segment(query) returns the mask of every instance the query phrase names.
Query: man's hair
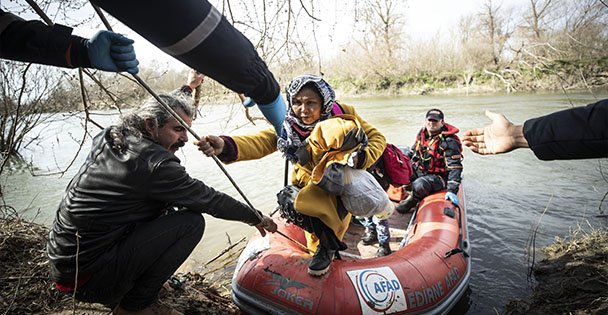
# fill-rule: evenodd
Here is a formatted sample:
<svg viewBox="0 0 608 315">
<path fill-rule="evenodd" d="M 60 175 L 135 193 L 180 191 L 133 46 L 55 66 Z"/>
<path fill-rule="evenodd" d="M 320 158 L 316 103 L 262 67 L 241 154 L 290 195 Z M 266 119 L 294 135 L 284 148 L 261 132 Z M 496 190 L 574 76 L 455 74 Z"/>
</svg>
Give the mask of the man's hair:
<svg viewBox="0 0 608 315">
<path fill-rule="evenodd" d="M 128 137 L 134 137 L 135 139 L 148 138 L 152 138 L 147 130 L 145 124 L 145 119 L 151 119 L 157 128 L 162 128 L 172 116 L 155 98 L 150 97 L 139 107 L 135 109 L 130 113 L 122 117 L 119 124 L 111 127 L 110 134 L 112 141 L 112 148 L 123 152 L 126 148 L 127 142 L 124 140 Z M 175 111 L 182 110 L 188 117 L 192 118 L 194 113 L 192 105 L 192 101 L 190 101 L 185 98 L 175 94 L 162 94 L 158 96 L 163 100 L 163 102 Z"/>
</svg>

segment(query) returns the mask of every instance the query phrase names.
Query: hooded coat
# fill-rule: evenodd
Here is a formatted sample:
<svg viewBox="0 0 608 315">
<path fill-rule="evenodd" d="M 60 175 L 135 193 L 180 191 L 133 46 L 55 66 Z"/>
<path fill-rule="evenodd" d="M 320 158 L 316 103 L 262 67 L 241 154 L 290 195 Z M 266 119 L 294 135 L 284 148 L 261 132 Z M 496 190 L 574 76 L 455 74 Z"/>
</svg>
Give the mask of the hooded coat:
<svg viewBox="0 0 608 315">
<path fill-rule="evenodd" d="M 386 141 L 382 133 L 359 116 L 353 107 L 345 104 L 340 104 L 344 114 L 331 117 L 317 124 L 307 139 L 307 149 L 310 159 L 303 165 L 298 162 L 294 164 L 294 168 L 292 172 L 292 184 L 302 188 L 295 199 L 295 208 L 303 214 L 318 218 L 335 232 L 338 239 L 342 239 L 350 222 L 351 215 L 340 216 L 338 212 L 338 201 L 336 196 L 317 185 L 325 179 L 330 180 L 333 175 L 326 172 L 332 164 L 346 165 L 351 154 L 356 151 L 360 152 L 365 157 L 358 157 L 361 161 L 356 167 L 363 169 L 371 167 L 381 156 L 386 146 Z M 277 137 L 273 129 L 267 129 L 255 134 L 230 137 L 223 137 L 230 142 L 227 146 L 235 150 L 232 160 L 221 159 L 227 162 L 231 162 L 258 159 L 277 151 Z M 355 127 L 364 132 L 367 137 L 367 146 L 358 146 L 347 145 L 347 149 L 342 149 L 349 138 L 349 134 Z"/>
</svg>

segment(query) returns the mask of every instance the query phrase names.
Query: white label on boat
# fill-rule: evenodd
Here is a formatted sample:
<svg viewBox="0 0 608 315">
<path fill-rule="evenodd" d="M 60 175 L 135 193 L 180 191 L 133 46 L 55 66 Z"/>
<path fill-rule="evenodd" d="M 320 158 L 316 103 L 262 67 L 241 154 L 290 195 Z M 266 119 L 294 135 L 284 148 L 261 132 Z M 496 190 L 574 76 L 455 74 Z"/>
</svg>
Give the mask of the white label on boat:
<svg viewBox="0 0 608 315">
<path fill-rule="evenodd" d="M 407 305 L 402 286 L 392 269 L 388 267 L 380 267 L 367 269 L 347 271 L 348 274 L 357 292 L 362 312 L 362 314 L 388 314 L 403 311 L 407 309 Z"/>
</svg>

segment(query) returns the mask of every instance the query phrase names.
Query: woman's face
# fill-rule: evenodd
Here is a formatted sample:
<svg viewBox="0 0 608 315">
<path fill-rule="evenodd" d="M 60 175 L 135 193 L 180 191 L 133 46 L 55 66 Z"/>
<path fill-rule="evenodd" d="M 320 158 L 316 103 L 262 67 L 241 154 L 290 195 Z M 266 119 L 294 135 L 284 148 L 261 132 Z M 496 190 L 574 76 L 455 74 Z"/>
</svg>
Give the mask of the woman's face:
<svg viewBox="0 0 608 315">
<path fill-rule="evenodd" d="M 296 94 L 292 97 L 291 107 L 297 118 L 299 118 L 304 124 L 309 125 L 314 123 L 320 119 L 322 106 L 323 101 L 319 93 L 312 87 L 305 86 Z"/>
</svg>

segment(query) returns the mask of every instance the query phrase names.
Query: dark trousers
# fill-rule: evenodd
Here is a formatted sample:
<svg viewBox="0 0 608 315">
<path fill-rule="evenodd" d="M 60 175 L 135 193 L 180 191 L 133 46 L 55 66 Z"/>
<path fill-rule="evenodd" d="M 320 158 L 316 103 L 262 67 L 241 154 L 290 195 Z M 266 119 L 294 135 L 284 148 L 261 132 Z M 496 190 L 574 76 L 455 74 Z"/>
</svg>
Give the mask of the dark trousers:
<svg viewBox="0 0 608 315">
<path fill-rule="evenodd" d="M 420 200 L 429 195 L 435 192 L 440 190 L 445 189 L 446 185 L 445 180 L 441 176 L 434 174 L 429 174 L 425 175 L 419 175 L 412 183 L 412 187 L 413 197 Z"/>
<path fill-rule="evenodd" d="M 203 216 L 199 213 L 187 210 L 170 212 L 152 221 L 138 224 L 126 238 L 112 248 L 102 259 L 106 260 L 105 266 L 94 274 L 90 280 L 77 290 L 76 297 L 79 301 L 100 303 L 112 307 L 119 304 L 126 310 L 135 311 L 143 309 L 157 301 L 159 292 L 165 281 L 169 279 L 190 254 L 201 239 L 205 228 L 205 222 Z"/>
</svg>

